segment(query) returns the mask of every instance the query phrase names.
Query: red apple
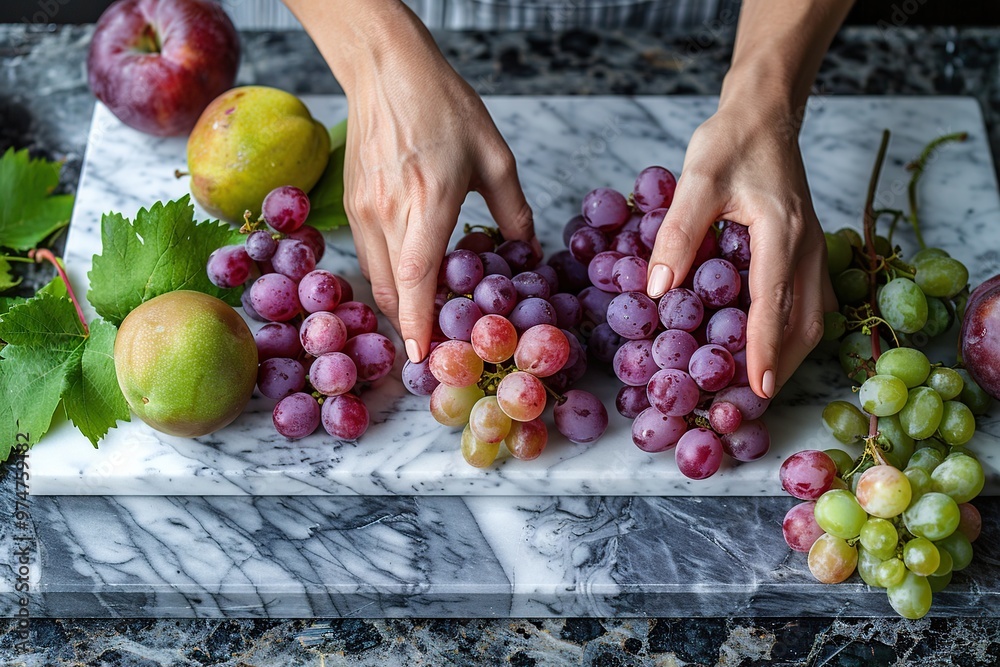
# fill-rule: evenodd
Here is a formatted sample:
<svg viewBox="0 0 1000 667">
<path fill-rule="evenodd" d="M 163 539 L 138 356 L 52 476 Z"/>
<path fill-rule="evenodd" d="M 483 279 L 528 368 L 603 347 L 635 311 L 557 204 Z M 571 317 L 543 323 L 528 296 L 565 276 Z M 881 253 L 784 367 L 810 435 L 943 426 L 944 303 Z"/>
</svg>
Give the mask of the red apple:
<svg viewBox="0 0 1000 667">
<path fill-rule="evenodd" d="M 201 113 L 211 101 L 234 85 L 240 54 L 239 40 L 235 27 L 220 5 L 212 0 L 116 0 L 100 17 L 91 43 L 87 62 L 89 85 L 94 94 L 124 123 L 138 130 L 160 136 L 184 135 L 190 132 Z"/>
<path fill-rule="evenodd" d="M 995 398 L 1000 399 L 1000 274 L 986 281 L 974 290 L 967 301 L 961 333 L 961 348 L 963 360 L 970 375 L 986 392 Z"/>
</svg>

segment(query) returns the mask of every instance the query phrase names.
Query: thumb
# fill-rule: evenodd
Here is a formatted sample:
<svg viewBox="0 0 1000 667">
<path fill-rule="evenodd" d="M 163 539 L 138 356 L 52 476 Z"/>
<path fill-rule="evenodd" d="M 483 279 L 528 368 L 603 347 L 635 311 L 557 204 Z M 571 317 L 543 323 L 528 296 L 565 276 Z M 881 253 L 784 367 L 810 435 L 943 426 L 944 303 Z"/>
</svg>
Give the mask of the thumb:
<svg viewBox="0 0 1000 667">
<path fill-rule="evenodd" d="M 518 179 L 515 159 L 509 148 L 504 143 L 501 146 L 482 157 L 479 177 L 476 189 L 483 197 L 504 238 L 510 240 L 515 239 L 525 241 L 531 244 L 538 258 L 542 256 L 541 246 L 535 234 L 532 210 L 528 204 Z"/>
</svg>

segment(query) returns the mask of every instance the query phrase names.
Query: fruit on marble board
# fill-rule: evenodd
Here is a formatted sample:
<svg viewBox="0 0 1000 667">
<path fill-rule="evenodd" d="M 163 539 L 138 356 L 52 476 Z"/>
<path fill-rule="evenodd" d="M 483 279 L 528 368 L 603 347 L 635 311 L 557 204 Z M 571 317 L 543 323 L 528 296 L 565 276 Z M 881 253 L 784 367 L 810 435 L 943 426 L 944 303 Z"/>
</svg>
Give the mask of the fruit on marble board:
<svg viewBox="0 0 1000 667">
<path fill-rule="evenodd" d="M 133 413 L 155 429 L 171 435 L 193 437 L 209 434 L 231 423 L 243 410 L 250 398 L 257 378 L 257 350 L 253 336 L 244 320 L 228 305 L 220 299 L 200 292 L 177 290 L 153 298 L 134 309 L 122 322 L 115 341 L 114 352 L 115 369 L 120 387 Z"/>
<path fill-rule="evenodd" d="M 1000 399 L 1000 274 L 984 282 L 972 292 L 966 305 L 961 334 L 961 347 L 963 360 L 970 375 L 983 390 L 994 398 Z"/>
<path fill-rule="evenodd" d="M 124 123 L 140 131 L 159 136 L 184 136 L 193 128 L 199 116 L 211 101 L 234 84 L 240 56 L 240 43 L 235 27 L 219 3 L 208 0 L 117 0 L 99 18 L 90 46 L 87 61 L 88 82 L 93 93 Z"/>
<path fill-rule="evenodd" d="M 254 219 L 261 213 L 263 199 L 275 188 L 289 185 L 308 192 L 323 174 L 330 156 L 330 137 L 325 127 L 315 119 L 299 98 L 279 89 L 261 86 L 247 86 L 231 89 L 213 100 L 200 116 L 188 139 L 187 157 L 191 191 L 198 203 L 211 214 L 232 223 L 241 223 L 247 210 Z"/>
</svg>

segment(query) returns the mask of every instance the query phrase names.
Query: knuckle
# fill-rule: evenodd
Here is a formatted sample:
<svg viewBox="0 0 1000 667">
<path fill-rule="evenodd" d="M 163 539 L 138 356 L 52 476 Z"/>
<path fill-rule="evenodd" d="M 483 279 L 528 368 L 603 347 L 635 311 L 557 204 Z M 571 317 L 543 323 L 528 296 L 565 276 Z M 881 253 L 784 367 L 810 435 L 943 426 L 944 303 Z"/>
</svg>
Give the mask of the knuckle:
<svg viewBox="0 0 1000 667">
<path fill-rule="evenodd" d="M 807 318 L 804 324 L 803 337 L 803 341 L 807 347 L 811 349 L 816 347 L 822 341 L 824 330 L 824 323 L 822 314 L 813 311 Z"/>
<path fill-rule="evenodd" d="M 689 230 L 684 226 L 672 224 L 666 219 L 657 232 L 656 243 L 662 250 L 668 260 L 676 258 L 678 254 L 685 253 L 689 251 L 693 252 L 695 248 L 695 243 L 694 238 Z"/>
<path fill-rule="evenodd" d="M 392 317 L 395 315 L 397 307 L 397 293 L 394 287 L 388 282 L 377 281 L 371 285 L 373 297 L 376 303 L 385 315 Z"/>
<path fill-rule="evenodd" d="M 787 280 L 779 280 L 771 286 L 769 297 L 769 301 L 775 313 L 786 320 L 792 308 L 793 299 L 793 295 L 791 282 Z"/>
<path fill-rule="evenodd" d="M 432 262 L 429 253 L 423 253 L 410 250 L 406 250 L 400 256 L 396 272 L 396 276 L 402 288 L 412 288 L 424 281 L 432 272 Z"/>
</svg>

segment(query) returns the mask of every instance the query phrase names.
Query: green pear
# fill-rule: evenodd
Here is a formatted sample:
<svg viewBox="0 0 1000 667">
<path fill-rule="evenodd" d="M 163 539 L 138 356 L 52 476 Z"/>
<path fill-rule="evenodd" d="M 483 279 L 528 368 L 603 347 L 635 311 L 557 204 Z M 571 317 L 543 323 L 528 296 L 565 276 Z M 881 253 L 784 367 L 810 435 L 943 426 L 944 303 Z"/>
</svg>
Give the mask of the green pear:
<svg viewBox="0 0 1000 667">
<path fill-rule="evenodd" d="M 138 417 L 158 431 L 177 436 L 196 437 L 216 431 L 231 423 L 243 410 L 252 395 L 257 375 L 257 350 L 254 338 L 246 323 L 234 309 L 216 297 L 189 290 L 178 290 L 155 297 L 134 309 L 122 322 L 115 341 L 114 360 L 119 385 L 131 409 Z"/>
<path fill-rule="evenodd" d="M 312 117 L 308 109 L 296 96 L 278 89 L 260 86 L 232 88 L 214 100 L 201 115 L 189 137 L 187 147 L 188 168 L 191 178 L 191 191 L 198 203 L 209 213 L 232 223 L 240 223 L 248 209 L 255 218 L 260 212 L 263 199 L 274 188 L 286 185 L 295 186 L 307 192 L 316 184 L 326 167 L 330 153 L 330 139 L 326 128 Z"/>
</svg>

